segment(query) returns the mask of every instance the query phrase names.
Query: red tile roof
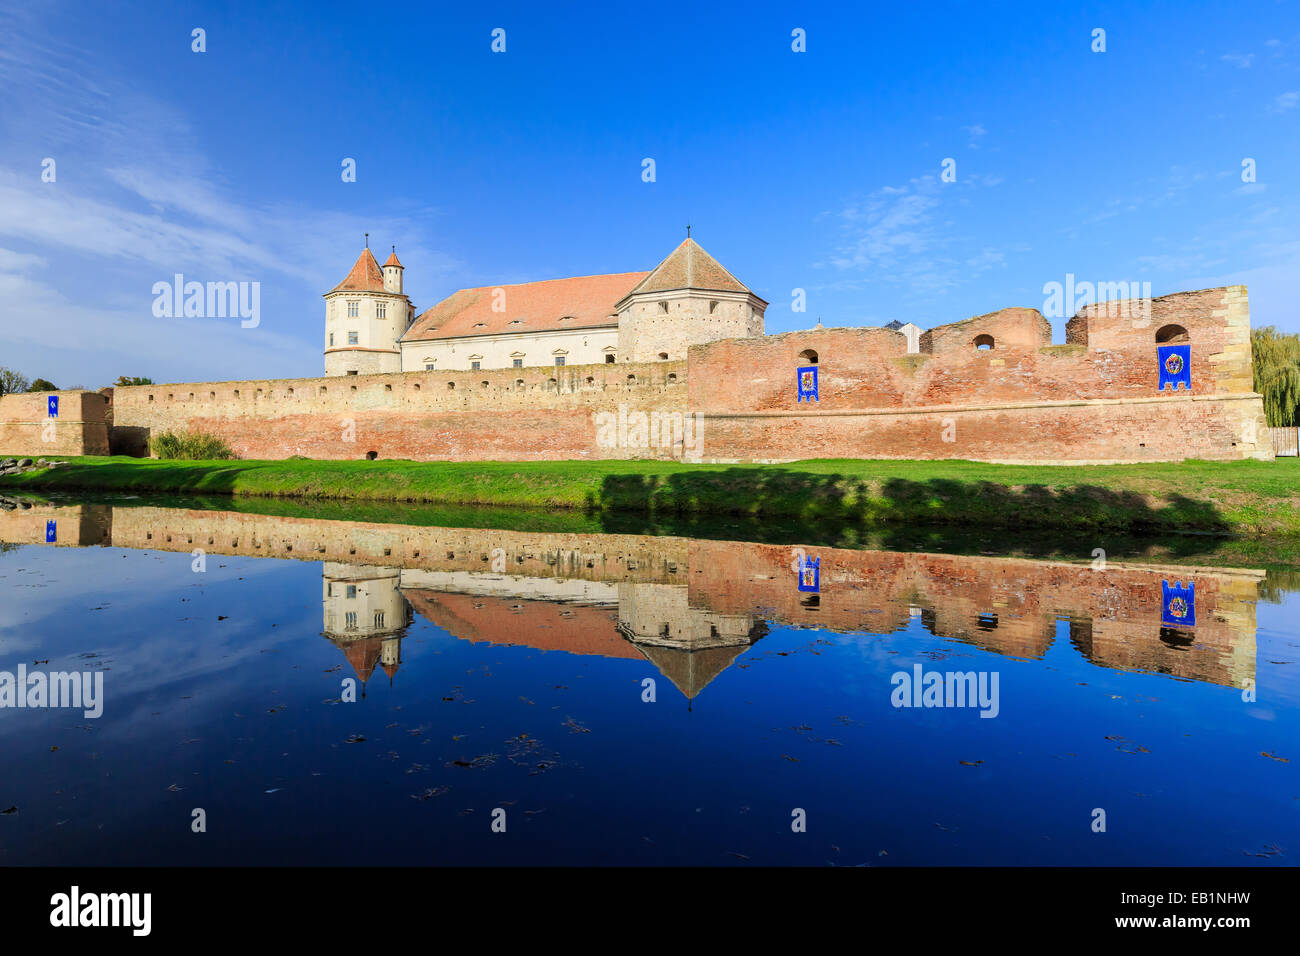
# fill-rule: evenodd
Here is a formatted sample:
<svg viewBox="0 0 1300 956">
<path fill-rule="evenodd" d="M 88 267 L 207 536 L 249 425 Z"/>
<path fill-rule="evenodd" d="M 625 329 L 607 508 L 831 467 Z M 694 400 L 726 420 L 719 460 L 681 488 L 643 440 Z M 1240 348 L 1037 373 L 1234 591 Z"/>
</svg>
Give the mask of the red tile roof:
<svg viewBox="0 0 1300 956">
<path fill-rule="evenodd" d="M 385 267 L 392 266 L 396 266 L 400 268 L 404 268 L 396 256 L 394 248 L 388 259 L 384 264 Z"/>
<path fill-rule="evenodd" d="M 379 292 L 385 291 L 382 272 L 370 250 L 366 248 L 359 257 L 349 274 L 334 288 L 330 292 L 349 291 L 364 292 L 362 291 Z"/>
<path fill-rule="evenodd" d="M 402 337 L 403 341 L 427 340 L 504 333 L 530 333 L 617 325 L 614 305 L 649 274 L 644 272 L 625 273 L 549 280 L 520 284 L 462 289 L 421 314 Z M 503 289 L 505 312 L 493 311 L 494 290 Z"/>
</svg>

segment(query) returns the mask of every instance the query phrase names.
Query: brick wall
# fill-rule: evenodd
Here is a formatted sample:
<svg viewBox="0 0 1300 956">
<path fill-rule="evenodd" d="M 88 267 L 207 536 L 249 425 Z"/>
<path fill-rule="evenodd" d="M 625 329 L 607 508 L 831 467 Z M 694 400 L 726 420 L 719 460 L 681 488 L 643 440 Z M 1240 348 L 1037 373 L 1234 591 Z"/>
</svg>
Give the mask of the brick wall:
<svg viewBox="0 0 1300 956">
<path fill-rule="evenodd" d="M 1244 286 L 1169 295 L 1149 302 L 1144 312 L 1135 302 L 1085 308 L 1067 324 L 1067 344 L 1052 346 L 1050 325 L 1035 309 L 1011 308 L 932 329 L 920 336 L 921 353 L 908 355 L 903 334 L 879 328 L 816 329 L 779 335 L 728 339 L 690 347 L 685 360 L 472 371 L 414 372 L 320 378 L 142 386 L 116 389 L 112 405 L 114 451 L 144 455 L 150 434 L 187 428 L 223 436 L 241 458 L 404 458 L 430 460 L 534 460 L 678 457 L 680 449 L 602 443 L 597 415 L 698 413 L 704 426 L 697 445 L 704 461 L 789 461 L 815 457 L 965 459 L 1012 462 L 1106 462 L 1273 457 L 1260 398 L 1251 391 L 1249 312 Z M 37 446 L 43 398 L 16 396 L 0 415 L 0 453 L 103 453 L 102 413 L 78 432 L 66 413 L 58 447 Z M 1157 334 L 1173 325 L 1185 330 L 1190 347 L 1193 388 L 1175 392 L 1158 390 Z M 796 401 L 796 368 L 816 363 L 821 378 L 818 403 Z"/>
<path fill-rule="evenodd" d="M 47 392 L 11 394 L 0 397 L 0 455 L 32 457 L 54 455 L 60 456 L 105 455 L 109 453 L 108 399 L 99 393 L 84 391 Z M 59 411 L 57 419 L 48 416 L 48 400 L 51 395 L 59 397 Z"/>
<path fill-rule="evenodd" d="M 273 459 L 299 455 L 315 458 L 358 459 L 373 451 L 377 457 L 434 460 L 505 460 L 656 456 L 657 448 L 599 448 L 594 415 L 602 411 L 682 411 L 685 399 L 685 362 L 652 363 L 404 373 L 299 379 L 143 386 L 116 389 L 114 397 L 115 434 L 135 453 L 143 453 L 149 433 L 186 428 L 224 437 L 240 457 Z"/>
<path fill-rule="evenodd" d="M 1251 391 L 1249 320 L 1244 287 L 1163 296 L 1150 302 L 1149 316 L 1127 308 L 1090 307 L 1069 322 L 1066 345 L 1050 345 L 1050 324 L 1034 309 L 1008 309 L 930 330 L 921 336 L 921 354 L 907 355 L 904 335 L 884 329 L 818 329 L 754 339 L 732 339 L 691 348 L 689 356 L 689 408 L 704 415 L 704 457 L 715 461 L 794 460 L 810 457 L 968 459 L 1011 462 L 1103 462 L 1213 458 L 1271 457 L 1261 399 Z M 1193 389 L 1159 392 L 1156 332 L 1174 323 L 1187 330 L 1191 348 Z M 798 402 L 795 369 L 816 363 L 819 377 L 819 402 Z M 994 346 L 984 351 L 975 346 L 986 335 Z"/>
</svg>

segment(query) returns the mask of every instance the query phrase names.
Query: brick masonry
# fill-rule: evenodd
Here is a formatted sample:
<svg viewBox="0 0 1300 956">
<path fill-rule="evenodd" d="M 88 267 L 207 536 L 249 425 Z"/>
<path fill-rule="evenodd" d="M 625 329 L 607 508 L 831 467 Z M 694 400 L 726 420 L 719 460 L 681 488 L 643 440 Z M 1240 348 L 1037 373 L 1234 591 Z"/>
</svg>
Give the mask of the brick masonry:
<svg viewBox="0 0 1300 956">
<path fill-rule="evenodd" d="M 1036 309 L 1012 308 L 931 329 L 921 336 L 919 354 L 908 354 L 904 335 L 880 328 L 824 329 L 727 339 L 689 347 L 685 359 L 578 366 L 404 373 L 119 388 L 111 399 L 113 450 L 145 455 L 151 433 L 189 428 L 222 436 L 242 458 L 404 458 L 420 460 L 535 460 L 680 457 L 682 444 L 602 440 L 597 416 L 688 416 L 698 424 L 700 458 L 706 461 L 788 461 L 817 457 L 955 459 L 1035 463 L 1088 463 L 1273 457 L 1260 397 L 1252 391 L 1249 310 L 1244 286 L 1168 295 L 1145 304 L 1126 302 L 1085 308 L 1067 324 L 1067 343 L 1053 346 L 1050 325 Z M 1157 337 L 1182 331 L 1191 348 L 1192 390 L 1158 391 Z M 32 441 L 39 431 L 22 402 L 0 411 L 0 454 L 58 453 Z M 819 402 L 796 401 L 796 368 L 816 363 L 820 377 Z M 102 438 L 89 418 L 82 433 L 67 446 L 101 454 Z"/>
</svg>

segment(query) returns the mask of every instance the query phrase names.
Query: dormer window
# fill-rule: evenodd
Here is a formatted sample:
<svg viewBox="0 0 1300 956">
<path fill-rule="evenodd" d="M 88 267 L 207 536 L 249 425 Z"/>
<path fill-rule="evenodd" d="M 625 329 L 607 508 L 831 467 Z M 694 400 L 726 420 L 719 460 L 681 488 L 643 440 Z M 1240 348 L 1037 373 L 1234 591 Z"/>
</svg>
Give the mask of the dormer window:
<svg viewBox="0 0 1300 956">
<path fill-rule="evenodd" d="M 509 321 L 509 326 L 517 326 L 522 324 L 522 320 L 517 319 Z"/>
<path fill-rule="evenodd" d="M 481 328 L 485 327 L 485 323 L 481 322 L 477 323 L 472 327 L 477 328 Z"/>
<path fill-rule="evenodd" d="M 562 315 L 559 320 L 561 322 L 565 322 L 574 320 L 576 316 L 570 315 Z"/>
</svg>

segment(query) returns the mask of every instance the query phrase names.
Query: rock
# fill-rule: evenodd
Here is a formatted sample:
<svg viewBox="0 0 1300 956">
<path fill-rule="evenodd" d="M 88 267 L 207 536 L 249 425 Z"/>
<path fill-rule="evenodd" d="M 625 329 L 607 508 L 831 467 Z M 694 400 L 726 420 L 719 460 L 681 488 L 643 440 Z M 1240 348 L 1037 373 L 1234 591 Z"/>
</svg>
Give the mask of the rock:
<svg viewBox="0 0 1300 956">
<path fill-rule="evenodd" d="M 32 459 L 28 458 L 24 458 L 17 462 L 18 466 L 24 468 L 29 466 L 33 464 Z"/>
</svg>

